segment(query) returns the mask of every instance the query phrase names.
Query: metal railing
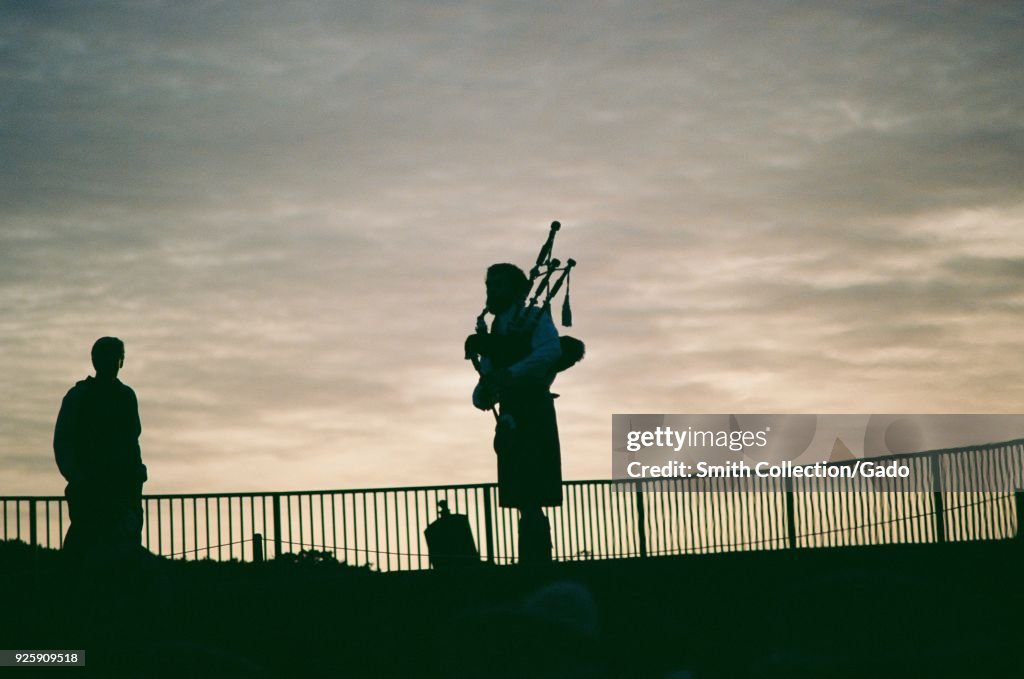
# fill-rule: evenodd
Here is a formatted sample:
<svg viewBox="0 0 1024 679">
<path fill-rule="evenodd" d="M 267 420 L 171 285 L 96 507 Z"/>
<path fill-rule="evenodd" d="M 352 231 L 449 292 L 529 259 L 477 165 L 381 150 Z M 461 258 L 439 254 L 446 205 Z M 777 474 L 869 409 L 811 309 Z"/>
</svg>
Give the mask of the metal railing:
<svg viewBox="0 0 1024 679">
<path fill-rule="evenodd" d="M 752 479 L 746 491 L 728 490 L 726 479 L 671 479 L 618 482 L 605 480 L 564 482 L 562 506 L 545 510 L 551 525 L 554 558 L 562 561 L 753 550 L 1002 539 L 1017 536 L 1023 502 L 1011 492 L 966 490 L 997 477 L 1006 488 L 1024 488 L 1024 439 L 976 447 L 878 458 L 878 462 L 898 461 L 911 466 L 916 477 L 926 479 L 927 492 L 896 484 L 892 490 L 865 492 L 862 479 Z M 496 483 L 418 487 L 278 492 L 144 495 L 143 545 L 156 554 L 178 559 L 255 560 L 308 550 L 322 551 L 345 563 L 385 571 L 426 569 L 430 561 L 423 530 L 437 517 L 437 503 L 444 499 L 454 513 L 466 515 L 483 561 L 505 565 L 517 560 L 517 511 L 499 507 Z M 1 497 L 0 536 L 58 549 L 64 543 L 67 509 L 64 497 Z"/>
</svg>

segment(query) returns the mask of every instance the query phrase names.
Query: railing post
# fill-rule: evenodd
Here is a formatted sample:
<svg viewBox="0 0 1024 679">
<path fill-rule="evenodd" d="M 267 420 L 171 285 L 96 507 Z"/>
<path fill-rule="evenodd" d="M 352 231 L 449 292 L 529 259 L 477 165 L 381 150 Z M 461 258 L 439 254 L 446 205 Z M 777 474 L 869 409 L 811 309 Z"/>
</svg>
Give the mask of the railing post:
<svg viewBox="0 0 1024 679">
<path fill-rule="evenodd" d="M 263 546 L 263 536 L 259 533 L 254 533 L 253 538 L 253 560 L 256 564 L 264 561 Z"/>
<path fill-rule="evenodd" d="M 638 537 L 639 555 L 642 559 L 647 557 L 647 543 L 646 528 L 645 511 L 642 482 L 638 479 L 635 483 L 635 492 L 637 519 L 637 527 Z"/>
<path fill-rule="evenodd" d="M 1016 533 L 1015 537 L 1017 541 L 1024 542 L 1024 489 L 1017 488 L 1014 493 L 1015 501 L 1015 506 L 1017 525 Z"/>
<path fill-rule="evenodd" d="M 787 527 L 788 545 L 791 550 L 797 548 L 797 536 L 795 514 L 795 502 L 792 478 L 787 476 L 785 479 L 785 498 Z"/>
<path fill-rule="evenodd" d="M 492 521 L 491 487 L 485 485 L 484 492 L 484 511 L 485 529 L 486 559 L 487 563 L 494 564 L 494 545 Z"/>
<path fill-rule="evenodd" d="M 933 504 L 935 512 L 935 517 L 934 522 L 935 526 L 936 542 L 941 544 L 946 541 L 944 518 L 944 502 L 942 490 L 940 461 L 938 455 L 932 455 L 931 460 L 931 469 L 933 484 Z"/>
<path fill-rule="evenodd" d="M 274 559 L 278 558 L 281 554 L 281 517 L 280 494 L 273 494 L 273 513 L 274 535 Z"/>
<path fill-rule="evenodd" d="M 29 522 L 30 526 L 29 530 L 30 538 L 30 543 L 33 547 L 37 545 L 37 509 L 35 500 L 29 500 Z"/>
</svg>

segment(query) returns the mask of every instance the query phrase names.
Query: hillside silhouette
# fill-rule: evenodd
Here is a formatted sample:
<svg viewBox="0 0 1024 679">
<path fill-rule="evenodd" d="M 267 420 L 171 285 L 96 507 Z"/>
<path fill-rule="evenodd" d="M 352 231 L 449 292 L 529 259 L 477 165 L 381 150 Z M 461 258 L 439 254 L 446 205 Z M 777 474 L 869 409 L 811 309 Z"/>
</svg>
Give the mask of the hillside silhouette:
<svg viewBox="0 0 1024 679">
<path fill-rule="evenodd" d="M 169 561 L 153 556 L 127 573 L 114 569 L 85 578 L 67 571 L 58 552 L 14 542 L 0 543 L 0 591 L 6 604 L 0 633 L 9 648 L 87 648 L 87 665 L 108 675 L 193 676 L 204 667 L 209 676 L 647 676 L 745 677 L 1019 675 L 1020 612 L 1024 596 L 1015 584 L 1024 552 L 1018 540 L 938 545 L 894 545 L 550 564 L 537 569 L 484 566 L 470 571 L 381 573 L 346 566 L 315 554 L 263 563 Z M 570 605 L 536 605 L 539 593 L 561 591 L 559 583 L 568 583 Z M 581 591 L 592 597 L 594 611 L 575 601 Z"/>
</svg>

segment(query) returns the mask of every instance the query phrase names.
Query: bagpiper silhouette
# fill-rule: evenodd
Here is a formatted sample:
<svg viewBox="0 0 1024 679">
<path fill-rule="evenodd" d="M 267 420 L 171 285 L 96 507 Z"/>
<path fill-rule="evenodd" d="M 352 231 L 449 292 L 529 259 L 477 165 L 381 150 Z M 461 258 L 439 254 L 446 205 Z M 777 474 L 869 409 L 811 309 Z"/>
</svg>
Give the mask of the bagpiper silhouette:
<svg viewBox="0 0 1024 679">
<path fill-rule="evenodd" d="M 550 304 L 575 264 L 571 259 L 561 269 L 559 260 L 551 258 L 553 239 L 561 225 L 555 221 L 529 278 L 516 264 L 498 263 L 489 267 L 486 276 L 486 306 L 477 320 L 477 332 L 466 339 L 466 356 L 481 375 L 473 394 L 473 405 L 483 410 L 494 410 L 496 421 L 494 448 L 497 455 L 499 505 L 519 509 L 519 561 L 524 564 L 549 562 L 552 558 L 550 527 L 542 508 L 562 505 L 562 480 L 560 446 L 553 394 L 549 391 L 557 372 L 567 369 L 582 359 L 585 349 L 583 343 L 572 337 L 560 337 L 551 316 Z M 567 294 L 563 312 L 563 324 L 571 325 L 571 316 Z M 489 332 L 483 317 L 489 313 L 494 316 Z M 552 276 L 560 270 L 562 275 L 552 283 Z M 527 301 L 537 281 L 536 293 Z M 543 304 L 537 301 L 546 293 Z"/>
</svg>

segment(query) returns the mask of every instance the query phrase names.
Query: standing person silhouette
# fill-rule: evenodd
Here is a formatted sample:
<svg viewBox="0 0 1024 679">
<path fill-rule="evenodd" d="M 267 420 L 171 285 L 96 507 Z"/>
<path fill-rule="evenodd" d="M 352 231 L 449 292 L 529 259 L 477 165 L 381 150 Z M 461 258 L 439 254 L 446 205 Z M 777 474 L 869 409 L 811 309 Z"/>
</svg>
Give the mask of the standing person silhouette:
<svg viewBox="0 0 1024 679">
<path fill-rule="evenodd" d="M 481 377 L 473 393 L 473 404 L 484 411 L 499 404 L 500 410 L 494 443 L 497 454 L 499 505 L 519 509 L 519 559 L 521 563 L 540 563 L 552 559 L 550 527 L 541 507 L 562 505 L 562 482 L 559 437 L 551 387 L 562 352 L 558 334 L 548 309 L 523 306 L 532 286 L 522 270 L 513 264 L 499 263 L 488 268 L 486 278 L 487 310 L 495 315 L 490 335 L 471 336 L 469 343 L 479 342 L 480 364 Z"/>
<path fill-rule="evenodd" d="M 116 377 L 124 362 L 124 343 L 118 338 L 102 337 L 93 344 L 91 355 L 96 374 L 76 383 L 64 397 L 56 422 L 53 446 L 58 469 L 68 483 L 65 490 L 71 521 L 63 547 L 72 556 L 81 557 L 103 550 L 108 553 L 140 547 L 143 512 L 141 503 L 142 485 L 147 479 L 146 466 L 142 463 L 139 442 L 141 427 L 136 393 Z"/>
</svg>

